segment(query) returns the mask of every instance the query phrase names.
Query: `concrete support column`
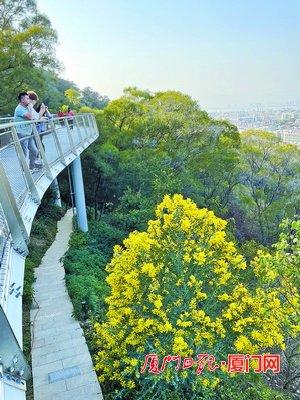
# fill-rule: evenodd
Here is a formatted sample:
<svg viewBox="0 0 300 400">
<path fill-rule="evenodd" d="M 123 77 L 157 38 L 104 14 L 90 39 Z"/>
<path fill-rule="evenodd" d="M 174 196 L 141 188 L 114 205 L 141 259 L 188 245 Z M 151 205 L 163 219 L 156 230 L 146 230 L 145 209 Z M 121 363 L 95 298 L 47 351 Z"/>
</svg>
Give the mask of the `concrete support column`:
<svg viewBox="0 0 300 400">
<path fill-rule="evenodd" d="M 60 192 L 59 186 L 57 178 L 55 178 L 52 182 L 50 186 L 53 193 L 53 204 L 59 207 L 62 207 L 61 201 Z"/>
<path fill-rule="evenodd" d="M 84 232 L 88 231 L 87 215 L 86 210 L 85 198 L 83 181 L 81 164 L 80 155 L 71 163 L 71 170 L 73 189 L 74 194 L 75 198 L 76 216 L 77 216 L 78 228 Z"/>
</svg>

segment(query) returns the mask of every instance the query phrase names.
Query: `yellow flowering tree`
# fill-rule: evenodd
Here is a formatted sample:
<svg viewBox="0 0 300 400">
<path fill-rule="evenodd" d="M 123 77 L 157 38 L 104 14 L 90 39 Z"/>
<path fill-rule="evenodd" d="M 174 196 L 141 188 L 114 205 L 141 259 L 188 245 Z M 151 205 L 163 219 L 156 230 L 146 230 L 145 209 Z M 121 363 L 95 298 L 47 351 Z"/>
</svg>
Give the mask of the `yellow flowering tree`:
<svg viewBox="0 0 300 400">
<path fill-rule="evenodd" d="M 215 354 L 217 361 L 221 361 L 228 353 L 247 352 L 254 353 L 260 350 L 276 346 L 284 347 L 283 327 L 293 320 L 294 311 L 279 293 L 277 288 L 264 290 L 261 279 L 262 270 L 257 261 L 254 267 L 248 267 L 243 257 L 238 254 L 234 243 L 227 238 L 225 230 L 227 223 L 206 209 L 199 209 L 193 201 L 176 194 L 170 198 L 167 194 L 156 209 L 156 219 L 149 221 L 147 232 L 132 232 L 122 245 L 115 246 L 112 260 L 107 266 L 110 294 L 106 299 L 108 309 L 105 321 L 94 324 L 97 349 L 96 368 L 101 382 L 114 382 L 126 389 L 154 388 L 160 385 L 171 385 L 175 388 L 186 387 L 184 394 L 200 392 L 205 387 L 212 389 L 218 385 L 221 370 L 210 376 L 204 373 L 197 376 L 194 369 L 176 370 L 176 364 L 171 365 L 161 374 L 141 374 L 146 354 L 157 353 L 161 362 L 164 356 L 171 355 L 196 358 L 199 353 Z"/>
</svg>

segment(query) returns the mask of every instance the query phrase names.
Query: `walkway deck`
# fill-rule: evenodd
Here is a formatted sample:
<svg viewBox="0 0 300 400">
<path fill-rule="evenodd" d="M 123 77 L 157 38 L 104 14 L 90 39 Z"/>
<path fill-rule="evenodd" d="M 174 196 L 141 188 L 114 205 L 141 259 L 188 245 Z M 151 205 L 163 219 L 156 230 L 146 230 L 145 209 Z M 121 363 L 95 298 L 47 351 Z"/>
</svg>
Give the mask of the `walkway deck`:
<svg viewBox="0 0 300 400">
<path fill-rule="evenodd" d="M 72 229 L 72 214 L 69 210 L 58 224 L 58 231 L 55 241 L 45 254 L 41 264 L 36 270 L 36 281 L 34 285 L 35 299 L 39 307 L 31 310 L 31 320 L 33 324 L 32 333 L 33 340 L 32 353 L 32 362 L 34 393 L 35 400 L 98 400 L 103 399 L 100 386 L 93 368 L 90 354 L 80 325 L 71 315 L 73 308 L 65 286 L 64 275 L 64 269 L 60 259 L 68 249 L 68 242 Z"/>
</svg>

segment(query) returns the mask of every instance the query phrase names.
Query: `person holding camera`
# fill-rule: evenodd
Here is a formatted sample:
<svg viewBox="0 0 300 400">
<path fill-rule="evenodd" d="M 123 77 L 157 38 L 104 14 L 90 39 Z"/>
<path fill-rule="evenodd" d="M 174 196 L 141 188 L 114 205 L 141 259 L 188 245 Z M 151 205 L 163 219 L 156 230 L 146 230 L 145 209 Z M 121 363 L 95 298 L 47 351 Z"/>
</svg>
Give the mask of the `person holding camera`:
<svg viewBox="0 0 300 400">
<path fill-rule="evenodd" d="M 29 169 L 33 171 L 33 170 L 37 168 L 41 168 L 41 164 L 38 160 L 39 153 L 33 136 L 32 125 L 30 124 L 23 124 L 21 123 L 16 125 L 16 129 L 20 144 L 26 159 L 29 152 Z M 26 122 L 35 119 L 35 112 L 31 104 L 31 100 L 27 92 L 21 92 L 18 96 L 19 103 L 16 108 L 14 114 L 14 122 Z"/>
<path fill-rule="evenodd" d="M 43 142 L 43 138 L 46 133 L 47 133 L 47 121 L 48 121 L 53 118 L 52 114 L 49 111 L 47 106 L 45 106 L 45 111 L 43 115 L 41 117 L 42 120 L 36 123 L 37 131 L 39 134 L 42 144 L 45 151 L 45 147 Z M 43 108 L 44 103 L 36 103 L 34 106 L 35 111 L 40 115 L 40 113 Z"/>
<path fill-rule="evenodd" d="M 34 107 L 39 99 L 37 95 L 34 91 L 29 91 L 27 92 L 30 100 L 29 107 L 30 110 L 33 117 L 32 119 L 37 120 L 41 119 L 46 111 L 46 107 L 43 102 L 41 105 L 39 112 L 36 111 Z"/>
<path fill-rule="evenodd" d="M 46 107 L 44 103 L 40 103 L 40 104 L 37 103 L 39 99 L 37 94 L 33 91 L 27 91 L 28 94 L 31 102 L 30 102 L 29 106 L 34 120 L 44 120 L 49 119 L 45 116 L 48 112 L 49 114 L 48 107 Z M 36 127 L 39 134 L 43 131 L 47 130 L 46 129 L 45 123 L 42 121 L 40 121 L 36 123 Z M 42 165 L 42 161 L 40 160 L 35 163 Z M 40 136 L 41 142 L 42 140 L 42 136 L 40 134 Z M 37 147 L 36 139 L 35 143 Z M 43 147 L 44 147 L 43 143 L 42 143 Z"/>
</svg>

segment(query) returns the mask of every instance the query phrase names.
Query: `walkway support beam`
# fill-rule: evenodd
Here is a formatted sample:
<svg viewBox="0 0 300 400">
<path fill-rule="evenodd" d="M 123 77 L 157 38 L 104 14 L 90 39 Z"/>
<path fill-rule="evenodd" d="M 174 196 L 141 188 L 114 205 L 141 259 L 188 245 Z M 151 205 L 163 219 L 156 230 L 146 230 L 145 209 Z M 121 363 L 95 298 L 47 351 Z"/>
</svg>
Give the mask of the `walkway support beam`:
<svg viewBox="0 0 300 400">
<path fill-rule="evenodd" d="M 57 178 L 55 178 L 52 182 L 50 186 L 51 189 L 53 194 L 53 204 L 59 207 L 62 207 L 60 192 L 59 186 Z"/>
<path fill-rule="evenodd" d="M 77 219 L 78 227 L 81 231 L 86 232 L 88 231 L 88 226 L 86 208 L 84 189 L 82 173 L 81 162 L 80 155 L 71 163 L 71 170 L 73 189 L 75 199 L 76 215 Z"/>
</svg>

